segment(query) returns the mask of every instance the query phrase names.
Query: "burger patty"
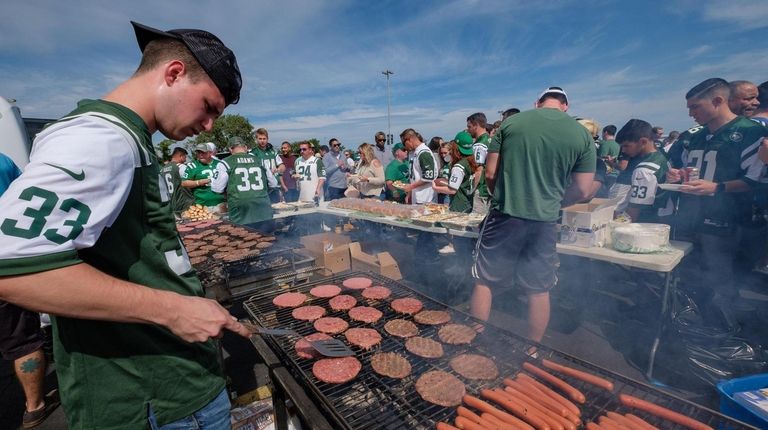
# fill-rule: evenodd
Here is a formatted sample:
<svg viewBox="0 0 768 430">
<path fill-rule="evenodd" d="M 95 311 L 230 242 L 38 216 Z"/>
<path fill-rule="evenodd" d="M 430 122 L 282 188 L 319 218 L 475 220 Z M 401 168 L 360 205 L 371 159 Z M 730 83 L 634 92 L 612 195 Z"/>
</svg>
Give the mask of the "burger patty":
<svg viewBox="0 0 768 430">
<path fill-rule="evenodd" d="M 304 306 L 293 309 L 292 314 L 293 318 L 300 320 L 313 321 L 318 319 L 325 315 L 326 311 L 323 307 L 319 306 L 309 305 L 311 306 Z"/>
<path fill-rule="evenodd" d="M 368 349 L 380 343 L 383 337 L 374 329 L 366 328 L 349 328 L 344 334 L 348 342 L 363 349 Z"/>
<path fill-rule="evenodd" d="M 334 317 L 325 317 L 315 320 L 314 325 L 315 329 L 321 332 L 326 333 L 335 334 L 343 332 L 348 329 L 348 323 L 344 320 L 340 318 Z"/>
<path fill-rule="evenodd" d="M 311 359 L 321 357 L 321 354 L 311 346 L 310 341 L 333 339 L 328 334 L 322 333 L 313 333 L 299 340 L 295 343 L 294 348 L 298 356 L 305 359 Z"/>
<path fill-rule="evenodd" d="M 342 284 L 345 288 L 357 290 L 365 289 L 371 287 L 373 282 L 371 279 L 363 277 L 355 277 L 344 280 Z"/>
<path fill-rule="evenodd" d="M 418 313 L 423 307 L 423 303 L 419 300 L 414 298 L 407 297 L 393 300 L 391 304 L 391 308 L 396 312 L 410 315 Z"/>
<path fill-rule="evenodd" d="M 379 320 L 383 316 L 382 312 L 375 308 L 366 306 L 359 306 L 353 308 L 349 310 L 348 314 L 350 319 L 366 323 L 373 323 Z"/>
<path fill-rule="evenodd" d="M 361 362 L 354 357 L 343 357 L 341 358 L 326 358 L 316 361 L 313 366 L 312 371 L 316 378 L 322 382 L 331 383 L 344 383 L 354 379 L 362 368 Z"/>
<path fill-rule="evenodd" d="M 438 358 L 444 356 L 444 351 L 441 343 L 429 338 L 415 336 L 407 339 L 405 345 L 407 350 L 415 355 L 425 358 Z"/>
<path fill-rule="evenodd" d="M 438 336 L 443 343 L 456 345 L 461 344 L 469 344 L 475 337 L 478 333 L 471 327 L 460 324 L 447 324 L 438 329 Z"/>
<path fill-rule="evenodd" d="M 396 353 L 390 352 L 383 352 L 372 355 L 370 360 L 371 366 L 375 372 L 381 375 L 397 379 L 403 379 L 411 373 L 411 366 L 406 358 Z"/>
<path fill-rule="evenodd" d="M 362 295 L 364 298 L 372 300 L 380 300 L 385 299 L 391 295 L 391 289 L 381 286 L 375 286 L 363 290 Z"/>
<path fill-rule="evenodd" d="M 339 295 L 341 291 L 341 288 L 335 285 L 320 285 L 311 289 L 310 292 L 311 295 L 319 298 L 330 298 Z"/>
<path fill-rule="evenodd" d="M 414 317 L 414 321 L 421 324 L 431 325 L 435 325 L 444 324 L 450 321 L 451 317 L 449 313 L 445 311 L 435 310 L 427 310 L 417 313 Z"/>
<path fill-rule="evenodd" d="M 343 311 L 351 309 L 356 306 L 357 302 L 356 298 L 350 295 L 339 295 L 334 297 L 329 300 L 329 304 L 333 310 L 339 311 Z"/>
<path fill-rule="evenodd" d="M 451 374 L 443 371 L 430 371 L 421 375 L 418 379 L 415 385 L 416 391 L 425 401 L 445 407 L 452 407 L 460 405 L 463 397 L 467 393 L 464 384 L 457 378 Z"/>
<path fill-rule="evenodd" d="M 450 364 L 451 368 L 462 376 L 468 379 L 494 379 L 498 377 L 499 373 L 498 368 L 492 360 L 484 356 L 473 354 L 461 354 L 451 359 Z"/>
<path fill-rule="evenodd" d="M 386 332 L 392 335 L 399 337 L 406 338 L 418 335 L 419 331 L 418 327 L 413 323 L 409 321 L 401 319 L 393 319 L 384 324 L 384 328 Z"/>
<path fill-rule="evenodd" d="M 290 308 L 297 307 L 301 305 L 307 300 L 307 296 L 305 294 L 298 292 L 287 292 L 289 293 L 284 293 L 277 296 L 272 301 L 275 306 L 283 308 Z"/>
</svg>

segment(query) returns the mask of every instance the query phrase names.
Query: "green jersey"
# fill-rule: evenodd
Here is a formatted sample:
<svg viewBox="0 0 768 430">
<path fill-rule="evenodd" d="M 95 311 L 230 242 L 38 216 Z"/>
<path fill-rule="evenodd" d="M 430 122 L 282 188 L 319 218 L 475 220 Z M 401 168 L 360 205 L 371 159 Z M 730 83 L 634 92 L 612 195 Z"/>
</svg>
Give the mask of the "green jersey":
<svg viewBox="0 0 768 430">
<path fill-rule="evenodd" d="M 171 207 L 174 213 L 181 213 L 194 203 L 194 197 L 189 188 L 183 187 L 181 185 L 182 178 L 180 172 L 181 165 L 172 161 L 167 163 L 162 167 L 161 172 L 162 176 L 167 187 L 168 192 L 171 197 Z"/>
<path fill-rule="evenodd" d="M 666 182 L 666 174 L 669 168 L 667 159 L 661 152 L 655 151 L 646 155 L 635 157 L 634 168 L 631 173 L 631 188 L 629 194 L 629 206 L 640 209 L 639 217 L 632 222 L 660 222 L 659 218 L 672 215 L 674 206 L 669 192 L 659 189 L 658 185 Z"/>
<path fill-rule="evenodd" d="M 480 197 L 486 198 L 490 197 L 485 178 L 485 160 L 487 156 L 488 146 L 491 140 L 489 134 L 486 133 L 478 137 L 473 144 L 473 152 L 476 162 L 482 167 L 478 173 L 480 176 L 476 191 Z"/>
<path fill-rule="evenodd" d="M 409 167 L 408 163 L 395 159 L 386 166 L 385 173 L 385 181 L 399 181 L 405 183 L 409 183 Z M 395 201 L 401 203 L 405 202 L 406 193 L 402 190 L 395 188 L 393 191 L 386 187 L 385 196 L 386 194 L 386 200 Z"/>
<path fill-rule="evenodd" d="M 215 206 L 225 202 L 225 196 L 212 190 L 212 183 L 218 180 L 219 174 L 219 170 L 218 165 L 221 161 L 213 158 L 210 164 L 204 164 L 197 160 L 187 164 L 186 169 L 182 177 L 185 180 L 193 180 L 210 179 L 211 182 L 192 189 L 196 204 L 200 204 L 204 206 Z"/>
<path fill-rule="evenodd" d="M 451 167 L 450 176 L 448 185 L 451 189 L 456 190 L 456 194 L 451 196 L 449 210 L 455 212 L 469 213 L 472 212 L 473 202 L 473 194 L 472 192 L 474 176 L 470 168 L 467 158 L 463 158 Z"/>
<path fill-rule="evenodd" d="M 271 144 L 267 144 L 266 149 L 261 149 L 258 145 L 249 152 L 260 160 L 261 160 L 263 167 L 267 170 L 268 174 L 267 179 L 269 188 L 277 188 L 279 185 L 277 177 L 271 172 L 284 163 Z"/>
<path fill-rule="evenodd" d="M 170 207 L 170 196 L 164 183 L 148 129 L 140 117 L 123 106 L 99 100 L 84 100 L 69 115 L 50 125 L 36 136 L 30 161 L 24 172 L 0 198 L 0 276 L 23 275 L 74 265 L 84 262 L 113 277 L 149 287 L 186 296 L 203 296 L 204 292 L 181 243 Z M 214 341 L 189 343 L 160 325 L 115 322 L 57 316 L 52 318 L 57 378 L 70 429 L 147 429 L 147 406 L 151 405 L 161 426 L 191 414 L 215 398 L 225 387 Z M 53 282 L 43 288 L 58 288 Z"/>
<path fill-rule="evenodd" d="M 221 161 L 225 167 L 227 177 L 226 186 L 229 215 L 231 221 L 238 224 L 249 224 L 272 219 L 272 209 L 268 191 L 266 170 L 259 159 L 250 153 L 237 153 Z"/>
<path fill-rule="evenodd" d="M 530 220 L 550 222 L 557 220 L 562 199 L 572 173 L 594 172 L 596 165 L 596 151 L 592 138 L 583 126 L 564 112 L 549 108 L 539 108 L 520 113 L 508 118 L 494 136 L 487 151 L 499 153 L 495 188 L 492 200 L 492 208 L 508 215 Z"/>
<path fill-rule="evenodd" d="M 600 140 L 597 155 L 598 158 L 605 158 L 610 157 L 615 159 L 619 157 L 620 153 L 620 146 L 615 140 L 611 139 L 612 140 Z M 616 177 L 620 174 L 618 170 L 606 165 L 607 169 L 606 175 L 609 176 Z"/>
</svg>

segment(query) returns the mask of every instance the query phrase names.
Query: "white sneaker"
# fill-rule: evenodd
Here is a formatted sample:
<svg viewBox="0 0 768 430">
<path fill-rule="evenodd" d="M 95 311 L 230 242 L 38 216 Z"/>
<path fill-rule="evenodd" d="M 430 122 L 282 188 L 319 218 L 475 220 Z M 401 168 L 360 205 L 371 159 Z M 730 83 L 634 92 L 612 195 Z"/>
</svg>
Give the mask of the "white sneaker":
<svg viewBox="0 0 768 430">
<path fill-rule="evenodd" d="M 444 255 L 446 254 L 450 254 L 455 253 L 455 250 L 452 244 L 449 244 L 443 247 L 438 250 L 439 253 Z"/>
<path fill-rule="evenodd" d="M 327 226 L 323 223 L 322 226 L 322 230 L 325 232 L 330 232 L 332 229 L 331 228 Z"/>
</svg>

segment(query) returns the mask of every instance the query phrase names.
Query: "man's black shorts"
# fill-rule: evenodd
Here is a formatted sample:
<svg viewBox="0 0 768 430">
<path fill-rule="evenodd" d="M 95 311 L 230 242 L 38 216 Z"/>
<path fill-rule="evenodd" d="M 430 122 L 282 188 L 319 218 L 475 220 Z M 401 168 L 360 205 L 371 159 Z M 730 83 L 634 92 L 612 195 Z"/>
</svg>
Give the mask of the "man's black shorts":
<svg viewBox="0 0 768 430">
<path fill-rule="evenodd" d="M 496 210 L 492 210 L 484 222 L 477 245 L 477 254 L 473 273 L 478 282 L 491 287 L 510 286 L 514 283 L 531 293 L 547 292 L 557 283 L 556 271 L 559 265 L 559 261 L 556 251 L 557 228 L 555 223 L 527 220 L 506 215 Z"/>
<path fill-rule="evenodd" d="M 10 303 L 0 301 L 0 355 L 7 360 L 12 361 L 25 356 L 41 348 L 43 344 L 43 338 L 40 327 L 40 317 L 38 313 L 26 310 Z"/>
</svg>

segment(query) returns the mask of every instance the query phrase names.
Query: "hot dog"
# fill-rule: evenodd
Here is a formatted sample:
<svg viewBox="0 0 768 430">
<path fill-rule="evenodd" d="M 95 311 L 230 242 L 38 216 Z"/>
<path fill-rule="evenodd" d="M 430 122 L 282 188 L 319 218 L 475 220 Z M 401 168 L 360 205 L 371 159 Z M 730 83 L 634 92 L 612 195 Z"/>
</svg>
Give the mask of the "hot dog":
<svg viewBox="0 0 768 430">
<path fill-rule="evenodd" d="M 533 398 L 540 403 L 546 405 L 549 409 L 554 411 L 563 417 L 566 417 L 568 413 L 568 409 L 558 402 L 542 392 L 537 388 L 531 384 L 525 384 L 521 381 L 513 380 L 506 377 L 503 382 L 507 387 L 527 395 Z"/>
<path fill-rule="evenodd" d="M 486 389 L 482 389 L 481 392 L 481 397 L 490 400 L 503 407 L 507 410 L 531 425 L 537 430 L 551 430 L 551 428 L 544 418 L 539 416 L 538 412 L 523 406 L 516 402 L 508 400 L 503 394 Z"/>
<path fill-rule="evenodd" d="M 518 376 L 522 381 L 527 382 L 531 384 L 537 388 L 545 394 L 554 399 L 560 403 L 567 408 L 570 413 L 580 417 L 581 412 L 577 406 L 559 394 L 528 375 L 523 373 L 519 373 Z"/>
<path fill-rule="evenodd" d="M 471 420 L 461 416 L 457 416 L 455 419 L 455 423 L 458 428 L 462 430 L 488 430 L 489 428 L 475 422 Z"/>
<path fill-rule="evenodd" d="M 606 412 L 606 416 L 621 425 L 631 430 L 646 430 L 636 423 L 630 420 L 624 416 L 618 413 L 609 411 L 610 412 Z"/>
<path fill-rule="evenodd" d="M 560 430 L 575 430 L 576 426 L 564 417 L 560 416 L 557 412 L 550 410 L 547 406 L 528 396 L 524 393 L 517 391 L 510 387 L 505 387 L 503 393 L 513 400 L 516 400 L 525 406 L 536 409 L 540 414 L 540 415 L 546 419 L 553 430 L 557 429 Z"/>
<path fill-rule="evenodd" d="M 536 366 L 528 362 L 523 363 L 523 368 L 560 389 L 564 391 L 571 399 L 579 403 L 585 403 L 586 400 L 584 394 L 574 387 L 559 378 Z"/>
<path fill-rule="evenodd" d="M 503 422 L 493 415 L 484 411 L 481 415 L 481 418 L 495 425 L 499 428 L 503 430 L 516 430 L 519 428 L 507 423 Z"/>
<path fill-rule="evenodd" d="M 589 430 L 604 430 L 602 427 L 595 423 L 591 422 L 590 422 L 586 424 L 586 429 Z"/>
<path fill-rule="evenodd" d="M 646 421 L 639 417 L 633 414 L 629 413 L 624 415 L 626 418 L 635 423 L 639 426 L 644 430 L 660 430 L 656 427 L 655 427 Z"/>
<path fill-rule="evenodd" d="M 532 426 L 512 415 L 500 410 L 484 401 L 470 395 L 464 395 L 462 399 L 464 403 L 482 412 L 486 412 L 497 417 L 497 418 L 503 422 L 508 423 L 525 430 L 535 430 Z"/>
<path fill-rule="evenodd" d="M 622 404 L 626 406 L 636 408 L 647 412 L 654 415 L 684 426 L 694 430 L 714 430 L 710 426 L 671 410 L 627 394 L 620 394 L 619 398 Z"/>
<path fill-rule="evenodd" d="M 551 370 L 579 379 L 583 381 L 603 388 L 609 391 L 613 391 L 614 387 L 613 383 L 603 378 L 569 367 L 556 363 L 546 359 L 542 359 L 542 365 Z"/>
<path fill-rule="evenodd" d="M 489 429 L 493 428 L 495 430 L 496 426 L 492 426 L 492 424 L 487 421 L 468 409 L 460 405 L 457 409 L 457 413 L 458 415 L 476 423 L 484 427 Z"/>
<path fill-rule="evenodd" d="M 451 425 L 444 422 L 438 422 L 436 425 L 436 430 L 461 430 Z"/>
<path fill-rule="evenodd" d="M 599 416 L 598 422 L 601 426 L 609 430 L 630 430 L 626 427 L 621 425 L 615 421 L 611 419 L 606 416 Z"/>
</svg>

